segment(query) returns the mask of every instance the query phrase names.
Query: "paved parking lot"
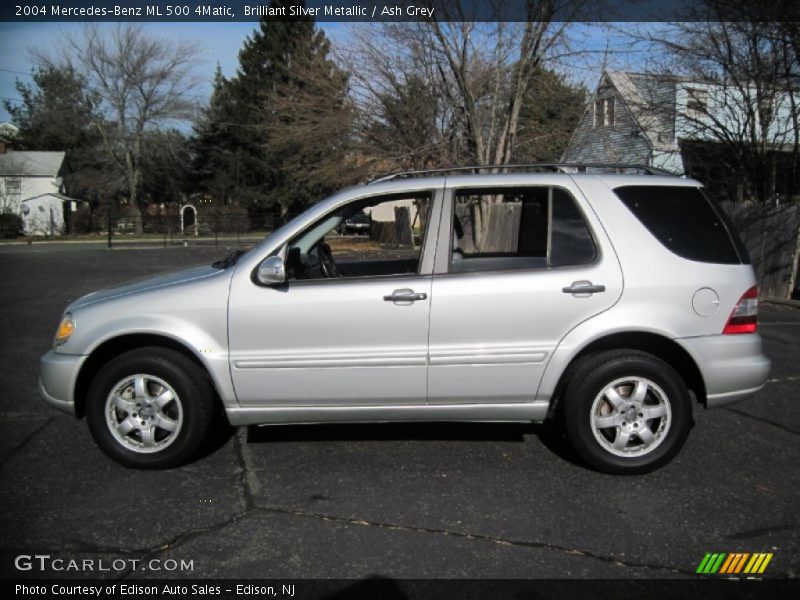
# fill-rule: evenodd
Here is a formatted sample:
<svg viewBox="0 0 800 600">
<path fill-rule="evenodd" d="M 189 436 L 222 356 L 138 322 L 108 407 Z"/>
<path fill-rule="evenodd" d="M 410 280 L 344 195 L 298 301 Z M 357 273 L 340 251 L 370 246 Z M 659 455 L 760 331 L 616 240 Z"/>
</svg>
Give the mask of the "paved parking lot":
<svg viewBox="0 0 800 600">
<path fill-rule="evenodd" d="M 100 560 L 126 567 L 92 574 L 105 577 L 140 576 L 354 578 L 381 577 L 514 578 L 585 577 L 665 578 L 691 577 L 706 552 L 773 552 L 766 576 L 797 576 L 800 572 L 800 310 L 777 306 L 761 307 L 761 330 L 773 367 L 770 382 L 756 398 L 715 412 L 698 409 L 690 439 L 677 459 L 655 474 L 625 478 L 596 474 L 579 465 L 552 426 L 435 424 L 249 428 L 223 435 L 205 458 L 177 470 L 139 473 L 114 464 L 95 447 L 84 422 L 48 409 L 36 395 L 37 360 L 47 349 L 64 305 L 86 292 L 137 277 L 213 260 L 225 254 L 225 248 L 119 249 L 55 246 L 0 246 L 0 411 L 4 433 L 0 438 L 0 576 L 58 575 L 14 570 L 14 558 L 20 554 L 49 554 L 55 557 Z M 169 559 L 192 561 L 192 571 L 141 571 L 136 560 Z"/>
</svg>

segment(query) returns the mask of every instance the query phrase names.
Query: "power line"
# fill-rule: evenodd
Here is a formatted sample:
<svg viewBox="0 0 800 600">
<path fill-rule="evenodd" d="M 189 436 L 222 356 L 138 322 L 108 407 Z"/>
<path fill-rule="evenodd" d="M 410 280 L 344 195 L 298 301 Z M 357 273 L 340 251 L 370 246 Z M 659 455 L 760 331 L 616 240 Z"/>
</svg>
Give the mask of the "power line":
<svg viewBox="0 0 800 600">
<path fill-rule="evenodd" d="M 13 74 L 24 75 L 29 77 L 33 77 L 32 73 L 19 71 L 5 68 L 0 68 L 0 72 L 4 72 Z"/>
</svg>

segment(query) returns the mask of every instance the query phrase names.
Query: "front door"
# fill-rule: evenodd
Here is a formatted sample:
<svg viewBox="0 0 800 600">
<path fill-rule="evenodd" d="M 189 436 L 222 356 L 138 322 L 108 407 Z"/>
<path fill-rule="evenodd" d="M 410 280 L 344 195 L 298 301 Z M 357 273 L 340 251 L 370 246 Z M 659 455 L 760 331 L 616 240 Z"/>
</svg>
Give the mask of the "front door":
<svg viewBox="0 0 800 600">
<path fill-rule="evenodd" d="M 427 346 L 432 277 L 421 268 L 427 216 L 430 212 L 434 195 L 427 191 L 355 200 L 324 216 L 296 236 L 285 248 L 288 283 L 269 287 L 255 284 L 249 273 L 236 273 L 232 282 L 229 307 L 230 367 L 238 400 L 242 406 L 361 406 L 427 403 Z"/>
</svg>

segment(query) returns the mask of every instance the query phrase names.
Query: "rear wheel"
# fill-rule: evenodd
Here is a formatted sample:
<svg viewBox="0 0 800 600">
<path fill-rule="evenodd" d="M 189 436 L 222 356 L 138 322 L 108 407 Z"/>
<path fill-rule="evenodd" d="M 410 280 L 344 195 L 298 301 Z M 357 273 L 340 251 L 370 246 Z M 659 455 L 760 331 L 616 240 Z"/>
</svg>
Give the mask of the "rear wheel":
<svg viewBox="0 0 800 600">
<path fill-rule="evenodd" d="M 161 348 L 142 348 L 125 353 L 111 361 L 100 370 L 90 386 L 87 401 L 87 420 L 94 439 L 105 453 L 126 466 L 137 468 L 170 468 L 185 462 L 200 446 L 209 428 L 214 404 L 211 386 L 204 372 L 192 361 L 178 352 Z"/>
<path fill-rule="evenodd" d="M 688 391 L 682 379 L 668 364 L 653 356 L 642 352 L 630 350 L 604 352 L 586 357 L 578 366 L 565 390 L 565 408 L 563 413 L 568 438 L 578 454 L 593 468 L 607 473 L 630 474 L 648 472 L 665 464 L 677 454 L 687 437 L 691 419 L 691 403 Z"/>
</svg>

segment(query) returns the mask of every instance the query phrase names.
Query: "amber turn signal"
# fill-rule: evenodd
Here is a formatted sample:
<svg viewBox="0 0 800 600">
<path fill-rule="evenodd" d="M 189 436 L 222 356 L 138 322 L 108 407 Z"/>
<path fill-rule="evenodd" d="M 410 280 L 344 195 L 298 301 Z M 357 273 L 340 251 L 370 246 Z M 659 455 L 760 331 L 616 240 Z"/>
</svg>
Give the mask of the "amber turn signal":
<svg viewBox="0 0 800 600">
<path fill-rule="evenodd" d="M 56 344 L 61 344 L 67 341 L 74 331 L 75 329 L 75 323 L 70 315 L 65 315 L 59 325 L 55 339 Z"/>
</svg>

